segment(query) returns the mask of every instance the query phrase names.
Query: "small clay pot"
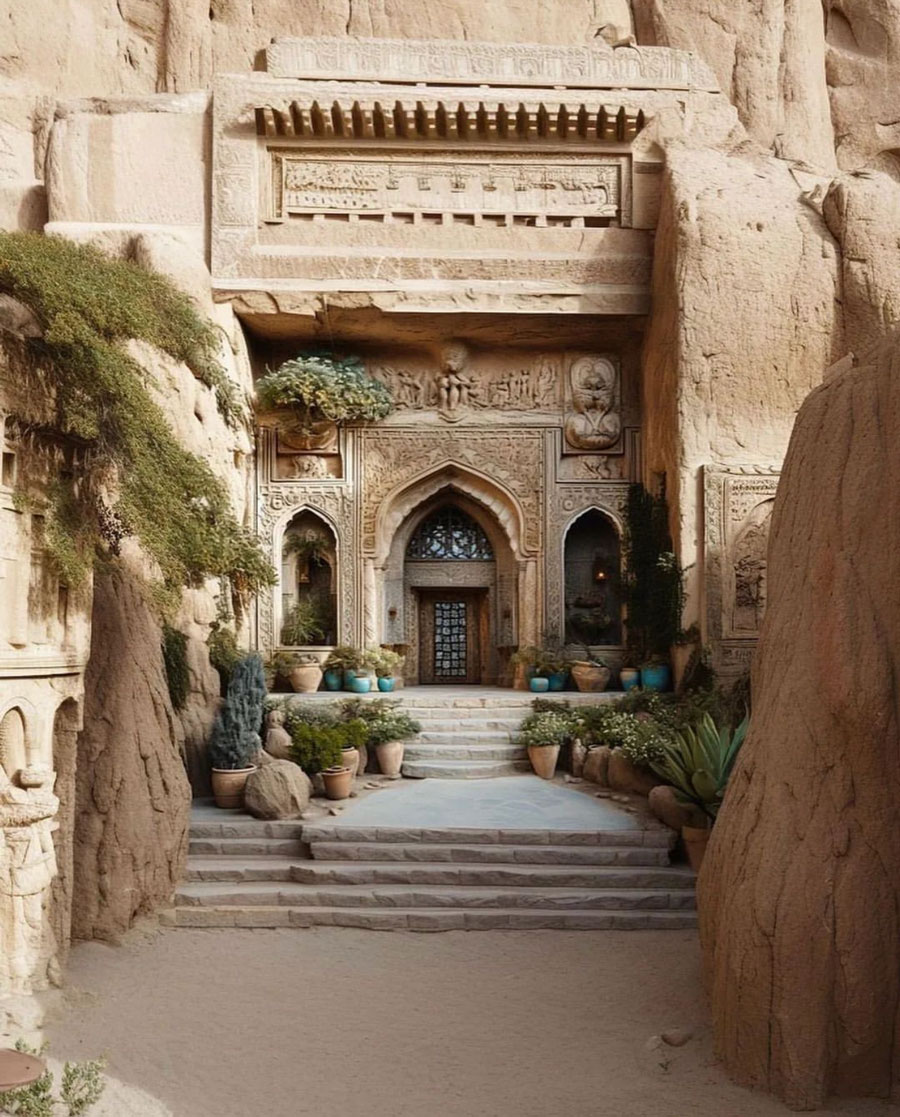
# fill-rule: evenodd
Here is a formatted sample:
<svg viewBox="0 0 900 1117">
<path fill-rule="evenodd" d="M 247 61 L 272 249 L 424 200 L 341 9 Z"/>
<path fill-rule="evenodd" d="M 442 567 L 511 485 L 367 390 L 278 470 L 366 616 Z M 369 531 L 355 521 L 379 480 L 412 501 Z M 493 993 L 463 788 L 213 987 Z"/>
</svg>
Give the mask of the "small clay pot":
<svg viewBox="0 0 900 1117">
<path fill-rule="evenodd" d="M 640 685 L 641 676 L 640 669 L 628 667 L 623 667 L 619 672 L 622 689 L 626 692 Z"/>
<path fill-rule="evenodd" d="M 216 806 L 223 809 L 237 809 L 242 807 L 245 785 L 251 772 L 255 771 L 255 766 L 232 770 L 213 768 L 211 774 L 212 788 Z"/>
<path fill-rule="evenodd" d="M 686 850 L 690 866 L 696 873 L 700 871 L 705 855 L 711 832 L 710 827 L 702 827 L 682 826 L 681 834 Z"/>
<path fill-rule="evenodd" d="M 354 777 L 358 774 L 360 761 L 360 752 L 356 747 L 342 748 L 342 757 L 343 765 L 351 770 L 351 776 Z"/>
<path fill-rule="evenodd" d="M 551 745 L 536 745 L 528 746 L 527 751 L 533 769 L 536 775 L 543 779 L 550 780 L 554 776 L 560 750 L 560 744 Z"/>
<path fill-rule="evenodd" d="M 376 745 L 376 753 L 379 767 L 382 774 L 390 778 L 400 778 L 405 746 L 403 741 L 394 741 Z"/>
<path fill-rule="evenodd" d="M 320 773 L 323 781 L 326 797 L 331 800 L 342 800 L 348 798 L 351 790 L 353 775 L 350 767 L 337 766 L 324 770 Z"/>
</svg>

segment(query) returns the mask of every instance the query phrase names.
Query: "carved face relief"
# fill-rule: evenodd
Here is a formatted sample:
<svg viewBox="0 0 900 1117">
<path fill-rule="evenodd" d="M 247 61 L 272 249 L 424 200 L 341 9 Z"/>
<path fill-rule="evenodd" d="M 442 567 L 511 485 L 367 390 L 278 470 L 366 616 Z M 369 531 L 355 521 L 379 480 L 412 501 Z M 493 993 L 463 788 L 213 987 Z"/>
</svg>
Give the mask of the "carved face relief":
<svg viewBox="0 0 900 1117">
<path fill-rule="evenodd" d="M 621 434 L 621 420 L 616 403 L 618 372 L 612 361 L 605 357 L 580 357 L 574 361 L 570 369 L 573 413 L 568 416 L 565 423 L 566 438 L 570 446 L 584 450 L 604 450 L 617 442 Z"/>
</svg>

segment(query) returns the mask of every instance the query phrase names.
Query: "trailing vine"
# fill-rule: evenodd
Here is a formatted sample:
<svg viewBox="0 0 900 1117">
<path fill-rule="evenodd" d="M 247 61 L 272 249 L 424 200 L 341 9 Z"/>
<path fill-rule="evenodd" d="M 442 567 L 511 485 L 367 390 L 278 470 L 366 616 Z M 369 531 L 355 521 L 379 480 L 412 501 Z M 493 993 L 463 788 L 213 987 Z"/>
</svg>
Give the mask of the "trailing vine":
<svg viewBox="0 0 900 1117">
<path fill-rule="evenodd" d="M 114 555 L 123 536 L 135 536 L 157 567 L 163 587 L 170 592 L 212 576 L 227 576 L 240 597 L 274 581 L 274 572 L 255 538 L 235 521 L 227 491 L 204 460 L 181 447 L 153 395 L 146 371 L 126 347 L 131 338 L 146 341 L 187 365 L 200 382 L 213 389 L 220 413 L 234 427 L 244 414 L 217 356 L 216 330 L 195 311 L 189 299 L 167 279 L 127 261 L 110 259 L 92 247 L 31 233 L 0 233 L 0 290 L 26 303 L 40 322 L 44 335 L 29 340 L 28 401 L 16 416 L 24 436 L 64 436 L 77 448 L 69 469 L 52 468 L 54 478 L 46 494 L 46 544 L 64 579 L 73 585 L 85 575 L 95 554 Z"/>
</svg>

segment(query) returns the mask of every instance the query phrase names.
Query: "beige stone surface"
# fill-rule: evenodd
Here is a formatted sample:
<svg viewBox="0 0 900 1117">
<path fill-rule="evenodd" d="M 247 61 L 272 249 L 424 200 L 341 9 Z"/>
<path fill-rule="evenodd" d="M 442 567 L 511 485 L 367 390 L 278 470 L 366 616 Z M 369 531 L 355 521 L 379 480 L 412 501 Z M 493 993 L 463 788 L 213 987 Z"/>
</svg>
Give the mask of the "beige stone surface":
<svg viewBox="0 0 900 1117">
<path fill-rule="evenodd" d="M 266 819 L 283 819 L 299 817 L 309 804 L 312 787 L 310 779 L 298 765 L 288 760 L 272 759 L 267 763 L 250 774 L 245 787 L 244 801 L 247 811 L 256 817 Z"/>
<path fill-rule="evenodd" d="M 608 779 L 608 773 L 611 750 L 606 746 L 600 746 L 590 749 L 584 763 L 583 772 L 583 778 L 589 781 L 594 782 L 604 787 L 609 786 Z"/>
<path fill-rule="evenodd" d="M 118 569 L 102 572 L 95 580 L 92 651 L 86 675 L 85 723 L 78 744 L 72 937 L 113 939 L 130 927 L 133 920 L 168 901 L 183 871 L 186 854 L 190 789 L 179 752 L 180 728 L 171 707 L 160 651 L 161 632 L 131 575 Z"/>
<path fill-rule="evenodd" d="M 667 785 L 659 785 L 650 790 L 648 796 L 648 806 L 653 815 L 660 821 L 671 828 L 680 832 L 682 826 L 691 824 L 692 815 L 689 809 L 677 801 L 673 787 Z"/>
<path fill-rule="evenodd" d="M 661 782 L 653 773 L 643 770 L 635 765 L 624 755 L 620 749 L 612 749 L 609 754 L 607 770 L 607 783 L 613 790 L 646 796 Z"/>
<path fill-rule="evenodd" d="M 898 1098 L 897 1023 L 900 1001 L 898 873 L 900 842 L 894 816 L 900 788 L 897 765 L 898 709 L 894 679 L 900 655 L 896 550 L 891 546 L 900 517 L 900 480 L 895 446 L 900 428 L 900 337 L 895 330 L 869 363 L 837 372 L 805 401 L 792 437 L 775 509 L 770 549 L 769 604 L 754 673 L 752 723 L 713 834 L 699 882 L 700 926 L 711 992 L 717 1051 L 737 1081 L 775 1092 L 795 1109 L 815 1109 L 829 1092 Z"/>
</svg>

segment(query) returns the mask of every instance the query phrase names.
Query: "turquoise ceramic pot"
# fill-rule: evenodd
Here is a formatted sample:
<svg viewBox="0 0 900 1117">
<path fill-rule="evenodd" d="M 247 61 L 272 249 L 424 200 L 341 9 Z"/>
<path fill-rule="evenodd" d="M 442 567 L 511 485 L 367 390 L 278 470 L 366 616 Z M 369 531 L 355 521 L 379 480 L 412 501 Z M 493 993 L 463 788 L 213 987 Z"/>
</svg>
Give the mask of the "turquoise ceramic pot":
<svg viewBox="0 0 900 1117">
<path fill-rule="evenodd" d="M 671 686 L 671 672 L 668 665 L 643 666 L 640 670 L 641 685 L 644 690 L 667 691 Z"/>
<path fill-rule="evenodd" d="M 641 673 L 639 669 L 635 668 L 622 668 L 620 672 L 620 682 L 624 691 L 628 691 L 640 685 L 641 679 Z"/>
<path fill-rule="evenodd" d="M 343 684 L 343 676 L 341 670 L 331 669 L 324 672 L 324 679 L 325 689 L 331 691 L 337 691 L 341 689 Z"/>
<path fill-rule="evenodd" d="M 371 692 L 371 680 L 368 676 L 360 675 L 352 677 L 349 681 L 349 688 L 352 692 L 362 694 Z"/>
<path fill-rule="evenodd" d="M 561 691 L 565 689 L 568 675 L 568 671 L 564 670 L 549 675 L 549 691 Z"/>
<path fill-rule="evenodd" d="M 550 680 L 547 678 L 534 676 L 530 679 L 529 684 L 530 690 L 535 693 L 546 693 L 550 688 Z"/>
<path fill-rule="evenodd" d="M 395 679 L 392 677 L 378 677 L 377 682 L 377 687 L 380 692 L 389 693 L 394 691 L 395 687 Z"/>
</svg>

